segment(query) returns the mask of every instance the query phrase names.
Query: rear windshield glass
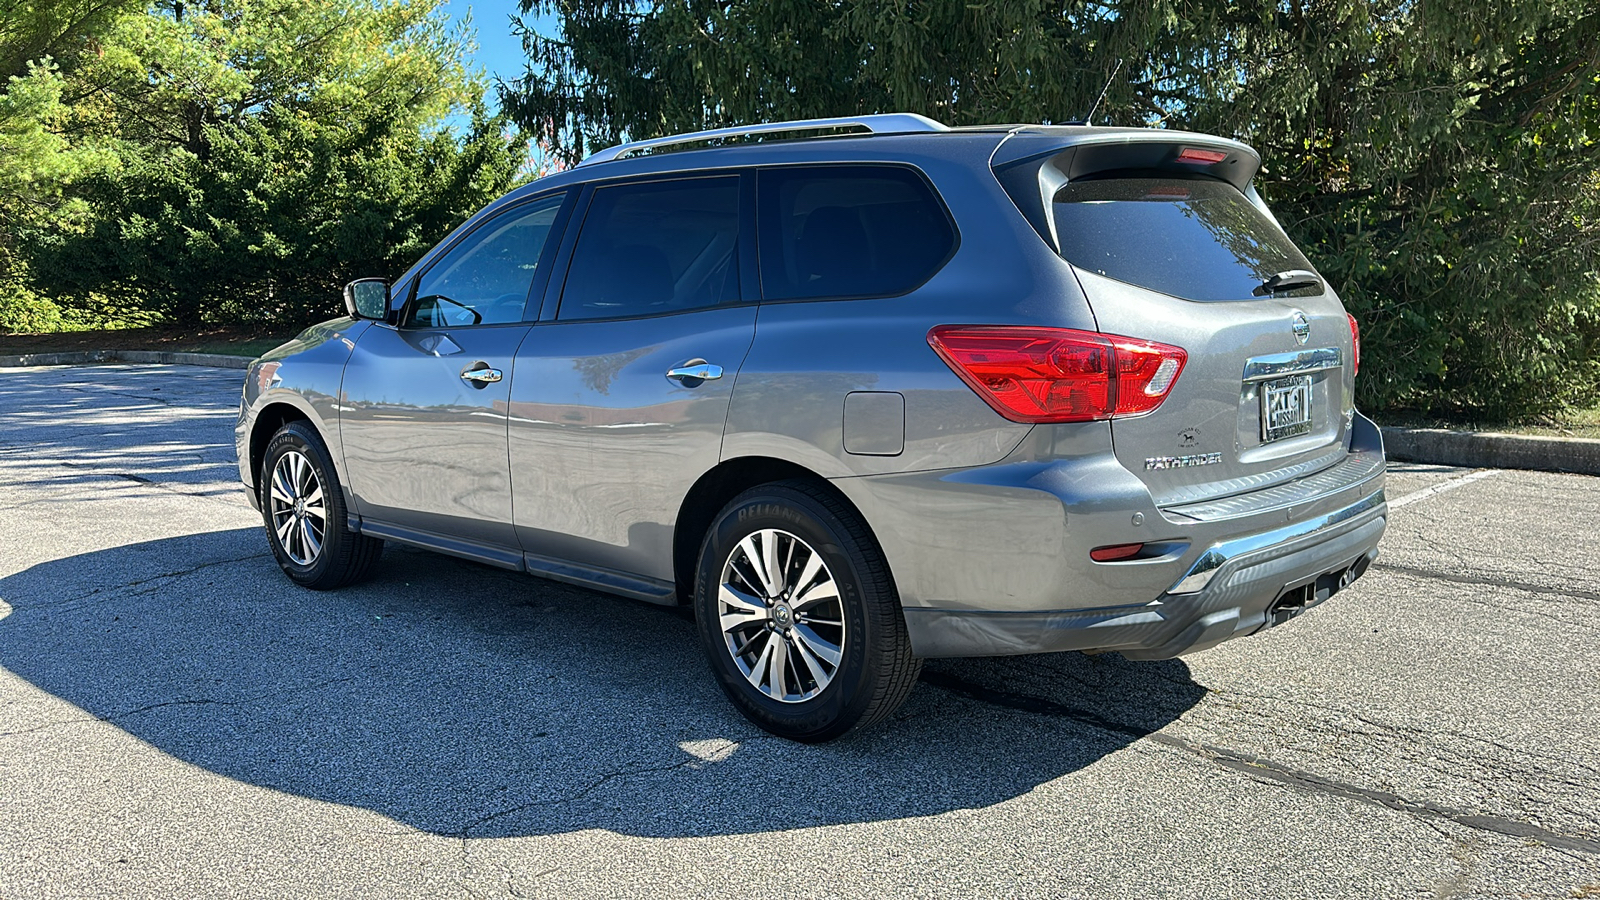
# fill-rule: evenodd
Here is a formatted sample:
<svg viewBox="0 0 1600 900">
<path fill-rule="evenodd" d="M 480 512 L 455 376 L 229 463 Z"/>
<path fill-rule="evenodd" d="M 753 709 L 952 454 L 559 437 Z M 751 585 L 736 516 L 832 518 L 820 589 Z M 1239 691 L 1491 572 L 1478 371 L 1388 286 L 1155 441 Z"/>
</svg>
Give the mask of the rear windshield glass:
<svg viewBox="0 0 1600 900">
<path fill-rule="evenodd" d="M 1273 221 L 1232 186 L 1224 182 L 1162 178 L 1119 178 L 1068 183 L 1055 197 L 1053 211 L 1063 257 L 1076 266 L 1124 282 L 1195 301 L 1248 300 L 1262 295 L 1254 292 L 1272 275 L 1295 269 L 1310 270 L 1311 265 Z M 1279 295 L 1300 296 L 1319 293 L 1321 289 L 1300 287 Z"/>
</svg>

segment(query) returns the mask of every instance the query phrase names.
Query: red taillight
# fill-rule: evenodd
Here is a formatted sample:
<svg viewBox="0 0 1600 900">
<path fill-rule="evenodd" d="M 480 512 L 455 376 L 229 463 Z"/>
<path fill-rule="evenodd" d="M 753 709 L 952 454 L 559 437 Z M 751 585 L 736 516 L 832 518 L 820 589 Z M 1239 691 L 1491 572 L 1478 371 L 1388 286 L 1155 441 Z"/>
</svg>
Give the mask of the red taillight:
<svg viewBox="0 0 1600 900">
<path fill-rule="evenodd" d="M 1357 321 L 1353 315 L 1347 313 L 1353 344 L 1353 364 L 1352 375 L 1359 374 L 1360 358 L 1360 340 L 1359 327 Z"/>
<path fill-rule="evenodd" d="M 1138 339 L 1069 329 L 1025 326 L 945 326 L 937 326 L 928 333 L 928 342 L 944 361 L 996 411 L 1012 421 L 1031 423 L 1067 423 L 1140 415 L 1156 409 L 1168 396 L 1188 357 L 1182 348 Z"/>
<path fill-rule="evenodd" d="M 1182 163 L 1216 164 L 1223 161 L 1228 154 L 1224 151 L 1184 147 L 1180 152 L 1176 161 Z"/>
<path fill-rule="evenodd" d="M 1112 545 L 1095 548 L 1090 551 L 1091 559 L 1098 562 L 1106 562 L 1122 560 L 1134 557 L 1143 550 L 1144 543 L 1134 543 L 1132 544 Z"/>
</svg>

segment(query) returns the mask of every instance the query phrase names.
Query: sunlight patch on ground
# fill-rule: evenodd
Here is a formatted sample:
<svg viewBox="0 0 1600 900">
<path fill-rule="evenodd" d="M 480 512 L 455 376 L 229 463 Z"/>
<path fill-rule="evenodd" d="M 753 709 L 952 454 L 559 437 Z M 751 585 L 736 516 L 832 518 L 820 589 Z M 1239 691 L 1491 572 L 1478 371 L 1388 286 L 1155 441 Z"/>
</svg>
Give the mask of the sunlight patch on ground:
<svg viewBox="0 0 1600 900">
<path fill-rule="evenodd" d="M 716 763 L 727 760 L 739 747 L 739 743 L 721 738 L 708 739 L 679 742 L 678 747 L 686 753 L 704 762 Z"/>
</svg>

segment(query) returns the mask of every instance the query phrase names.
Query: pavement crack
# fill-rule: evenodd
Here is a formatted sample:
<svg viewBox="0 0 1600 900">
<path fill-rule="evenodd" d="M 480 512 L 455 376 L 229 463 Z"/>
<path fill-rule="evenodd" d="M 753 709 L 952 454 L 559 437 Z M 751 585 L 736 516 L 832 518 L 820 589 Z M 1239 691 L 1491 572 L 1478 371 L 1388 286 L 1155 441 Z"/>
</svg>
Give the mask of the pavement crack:
<svg viewBox="0 0 1600 900">
<path fill-rule="evenodd" d="M 0 512 L 8 512 L 39 505 L 58 504 L 86 497 L 95 498 L 101 496 L 101 488 L 94 486 L 74 488 L 52 493 L 46 493 L 28 500 L 12 503 L 0 504 Z M 12 489 L 25 486 L 14 483 L 2 483 L 0 487 Z"/>
<path fill-rule="evenodd" d="M 464 834 L 459 837 L 460 861 L 460 867 L 458 884 L 463 894 L 468 897 L 475 898 L 482 897 L 481 893 L 475 890 L 470 883 L 471 868 L 470 863 L 470 851 L 467 838 Z"/>
<path fill-rule="evenodd" d="M 59 389 L 85 394 L 98 395 L 105 394 L 162 405 L 170 408 L 180 405 L 180 398 L 155 397 L 150 395 L 118 390 L 98 384 L 90 388 L 71 383 L 57 385 Z"/>
<path fill-rule="evenodd" d="M 125 710 L 101 715 L 84 716 L 58 720 L 11 732 L 0 732 L 0 739 L 21 736 L 63 726 L 100 723 L 118 725 L 124 720 L 160 709 L 181 706 L 243 706 L 283 697 L 287 693 L 302 693 L 356 680 L 355 676 L 329 679 L 286 691 L 281 689 L 229 700 L 202 697 L 176 699 L 151 703 Z"/>
<path fill-rule="evenodd" d="M 1201 743 L 1194 743 L 1156 732 L 1149 738 L 1164 745 L 1184 750 L 1221 766 L 1261 780 L 1265 779 L 1303 790 L 1340 797 L 1405 813 L 1422 818 L 1447 821 L 1480 831 L 1537 841 L 1553 847 L 1591 854 L 1600 854 L 1600 841 L 1552 831 L 1535 825 L 1501 817 L 1462 810 L 1425 800 L 1412 800 L 1391 792 L 1366 788 L 1291 768 L 1263 758 Z"/>
<path fill-rule="evenodd" d="M 1092 711 L 1079 707 L 1072 707 L 1049 700 L 986 687 L 943 673 L 924 669 L 920 680 L 937 688 L 988 704 L 1030 713 L 1068 719 L 1102 730 L 1138 739 L 1151 736 L 1152 732 L 1148 729 L 1106 718 Z"/>
<path fill-rule="evenodd" d="M 705 761 L 697 757 L 665 765 L 622 769 L 605 773 L 583 788 L 564 796 L 524 802 L 482 816 L 468 823 L 455 833 L 465 840 L 473 831 L 501 818 L 534 808 L 567 804 L 583 799 L 614 780 L 638 776 L 657 774 L 702 765 Z M 735 742 L 735 749 L 744 743 Z"/>
<path fill-rule="evenodd" d="M 179 706 L 204 706 L 208 705 L 229 706 L 245 705 L 283 696 L 284 691 L 279 690 L 268 693 L 230 700 L 200 697 L 169 700 L 152 703 L 117 712 L 99 715 L 60 720 L 18 731 L 0 733 L 0 738 L 19 736 L 66 725 L 92 723 L 120 724 L 124 720 L 160 709 Z M 304 687 L 295 692 L 314 690 L 334 684 L 351 681 L 353 677 L 328 680 Z"/>
<path fill-rule="evenodd" d="M 1461 568 L 1469 568 L 1466 559 L 1461 552 L 1462 548 L 1459 542 L 1436 539 L 1424 528 L 1418 528 L 1414 534 L 1416 538 L 1429 550 L 1452 561 L 1455 566 Z"/>
<path fill-rule="evenodd" d="M 20 611 L 54 609 L 94 598 L 102 594 L 106 595 L 97 599 L 112 599 L 115 595 L 111 592 L 137 588 L 158 581 L 191 575 L 209 568 L 243 562 L 268 557 L 270 553 L 258 552 L 249 555 L 209 561 L 197 564 L 184 569 L 152 575 L 133 581 L 120 583 L 90 590 L 89 592 L 62 599 L 38 603 L 27 603 L 11 601 L 13 606 Z"/>
<path fill-rule="evenodd" d="M 1371 567 L 1415 577 L 1465 585 L 1508 588 L 1538 595 L 1600 602 L 1600 592 L 1569 588 L 1556 588 L 1508 579 L 1480 576 L 1456 575 L 1423 568 L 1399 565 L 1376 561 Z"/>
<path fill-rule="evenodd" d="M 213 501 L 225 503 L 231 506 L 238 506 L 237 496 L 202 493 L 180 489 L 176 483 L 161 481 L 133 473 L 109 471 L 98 465 L 68 462 L 64 462 L 60 464 L 73 469 L 91 472 L 103 477 L 119 479 L 146 486 L 180 497 Z M 237 485 L 238 493 L 244 493 L 242 485 Z"/>
<path fill-rule="evenodd" d="M 981 702 L 1035 714 L 1068 719 L 1098 729 L 1152 742 L 1185 752 L 1260 781 L 1269 781 L 1305 791 L 1320 793 L 1394 810 L 1424 819 L 1443 820 L 1480 831 L 1538 841 L 1551 847 L 1590 854 L 1600 854 L 1600 841 L 1563 833 L 1503 817 L 1476 813 L 1425 800 L 1412 800 L 1391 792 L 1367 788 L 1285 766 L 1268 759 L 1204 743 L 1195 742 L 1110 719 L 1084 709 L 1071 707 L 1054 701 L 976 685 L 942 673 L 924 673 L 923 680 L 937 687 Z"/>
<path fill-rule="evenodd" d="M 287 694 L 300 694 L 357 680 L 357 675 L 323 680 L 296 688 L 280 689 L 228 700 L 209 698 L 180 699 L 153 703 L 98 718 L 98 719 L 115 725 L 121 720 L 162 708 L 177 706 L 201 706 L 205 705 L 232 706 L 245 706 L 283 697 Z"/>
<path fill-rule="evenodd" d="M 30 728 L 7 732 L 0 732 L 0 739 L 22 736 L 36 733 L 54 728 L 65 726 L 100 722 L 104 720 L 95 717 L 85 716 L 59 720 L 46 723 Z"/>
<path fill-rule="evenodd" d="M 1213 692 L 1223 698 L 1239 698 L 1313 709 L 1358 722 L 1374 730 L 1365 733 L 1346 726 L 1339 729 L 1342 734 L 1358 733 L 1376 737 L 1402 734 L 1425 740 L 1438 736 L 1484 745 L 1511 755 L 1544 761 L 1548 764 L 1569 765 L 1600 777 L 1600 770 L 1581 762 L 1531 749 L 1521 745 L 1515 746 L 1477 735 L 1440 728 L 1424 728 L 1378 720 L 1346 708 L 1298 697 L 1288 697 L 1229 688 Z M 1569 783 L 1562 779 L 1557 779 L 1561 783 Z M 1235 709 L 1244 709 L 1236 704 Z"/>
<path fill-rule="evenodd" d="M 113 723 L 158 709 L 176 706 L 225 705 L 236 705 L 246 701 L 225 701 L 208 698 L 195 698 L 166 701 L 150 704 L 104 717 L 102 721 Z"/>
</svg>

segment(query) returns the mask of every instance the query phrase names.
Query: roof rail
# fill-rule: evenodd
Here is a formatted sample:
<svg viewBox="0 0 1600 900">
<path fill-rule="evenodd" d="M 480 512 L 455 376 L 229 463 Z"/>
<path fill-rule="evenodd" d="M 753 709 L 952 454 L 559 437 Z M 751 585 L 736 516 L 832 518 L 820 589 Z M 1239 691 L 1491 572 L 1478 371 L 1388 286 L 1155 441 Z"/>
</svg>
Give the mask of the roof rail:
<svg viewBox="0 0 1600 900">
<path fill-rule="evenodd" d="M 781 122 L 724 128 L 626 143 L 599 151 L 580 162 L 580 166 L 613 160 L 678 145 L 767 134 L 854 129 L 871 134 L 948 132 L 948 126 L 921 115 L 912 113 L 894 113 Z M 817 137 L 834 135 L 813 135 Z"/>
</svg>

